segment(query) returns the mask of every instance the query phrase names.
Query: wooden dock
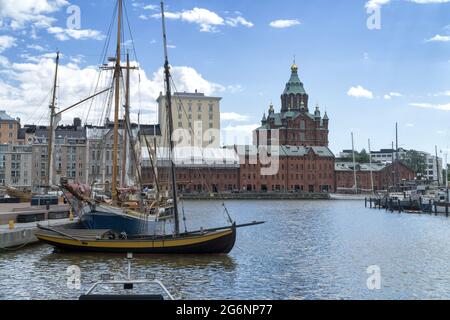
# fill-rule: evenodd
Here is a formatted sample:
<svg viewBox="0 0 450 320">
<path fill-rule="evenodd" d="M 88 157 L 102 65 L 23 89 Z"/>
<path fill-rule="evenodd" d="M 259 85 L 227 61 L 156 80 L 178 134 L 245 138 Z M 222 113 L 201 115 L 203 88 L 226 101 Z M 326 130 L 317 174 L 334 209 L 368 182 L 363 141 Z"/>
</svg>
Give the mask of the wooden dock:
<svg viewBox="0 0 450 320">
<path fill-rule="evenodd" d="M 443 215 L 449 218 L 450 210 L 450 203 L 442 203 L 431 200 L 428 201 L 428 203 L 424 203 L 421 199 L 417 200 L 407 199 L 399 200 L 401 199 L 383 198 L 365 198 L 365 207 L 368 208 L 381 210 L 382 209 L 392 212 L 420 214 L 439 215 Z"/>
</svg>

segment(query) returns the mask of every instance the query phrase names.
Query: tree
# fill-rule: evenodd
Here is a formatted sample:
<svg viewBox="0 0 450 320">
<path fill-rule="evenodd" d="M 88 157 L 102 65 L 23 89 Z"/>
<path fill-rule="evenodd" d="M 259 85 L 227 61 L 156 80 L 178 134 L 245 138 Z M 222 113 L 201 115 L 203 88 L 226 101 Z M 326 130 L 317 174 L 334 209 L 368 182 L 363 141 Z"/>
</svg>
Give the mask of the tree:
<svg viewBox="0 0 450 320">
<path fill-rule="evenodd" d="M 410 168 L 417 174 L 422 174 L 422 175 L 426 173 L 427 167 L 426 159 L 425 155 L 417 151 L 413 150 L 410 150 L 405 152 L 405 153 L 401 155 L 400 159 L 404 164 Z"/>
<path fill-rule="evenodd" d="M 370 157 L 366 150 L 362 148 L 361 152 L 355 151 L 355 161 L 358 163 L 369 163 L 370 159 Z M 353 156 L 351 155 L 343 158 L 338 159 L 341 161 L 349 162 L 353 162 Z"/>
<path fill-rule="evenodd" d="M 368 163 L 370 161 L 370 157 L 368 153 L 367 153 L 365 149 L 361 149 L 363 150 L 357 155 L 357 161 L 361 163 Z"/>
</svg>

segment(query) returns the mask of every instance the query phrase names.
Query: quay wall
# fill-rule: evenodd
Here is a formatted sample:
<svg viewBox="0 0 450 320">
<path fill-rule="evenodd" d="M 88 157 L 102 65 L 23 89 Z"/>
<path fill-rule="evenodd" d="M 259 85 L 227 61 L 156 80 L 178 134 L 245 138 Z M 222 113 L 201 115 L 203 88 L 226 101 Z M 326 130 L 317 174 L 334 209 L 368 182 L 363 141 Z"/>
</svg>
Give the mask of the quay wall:
<svg viewBox="0 0 450 320">
<path fill-rule="evenodd" d="M 331 196 L 327 193 L 256 193 L 247 192 L 243 193 L 232 193 L 214 194 L 200 193 L 187 193 L 180 195 L 182 199 L 187 200 L 329 200 Z"/>
<path fill-rule="evenodd" d="M 27 224 L 21 224 L 15 225 L 14 229 L 10 230 L 8 225 L 0 225 L 0 254 L 2 249 L 15 248 L 17 249 L 24 246 L 38 242 L 38 240 L 34 234 L 38 230 L 37 223 L 31 223 Z M 76 219 L 72 221 L 69 219 L 65 219 L 61 220 L 49 221 L 42 222 L 42 225 L 49 226 L 64 226 L 75 225 Z"/>
</svg>

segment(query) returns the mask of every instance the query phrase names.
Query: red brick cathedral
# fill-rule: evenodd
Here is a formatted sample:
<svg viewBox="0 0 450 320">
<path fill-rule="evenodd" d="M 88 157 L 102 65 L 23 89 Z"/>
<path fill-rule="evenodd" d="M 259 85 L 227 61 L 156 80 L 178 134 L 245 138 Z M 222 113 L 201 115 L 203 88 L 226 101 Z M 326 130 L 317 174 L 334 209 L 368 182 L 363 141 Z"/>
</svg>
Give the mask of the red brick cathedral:
<svg viewBox="0 0 450 320">
<path fill-rule="evenodd" d="M 317 105 L 313 114 L 309 111 L 309 97 L 298 75 L 298 66 L 294 63 L 291 68 L 291 76 L 281 97 L 281 113 L 275 113 L 274 107 L 271 103 L 268 113 L 268 117 L 264 114 L 261 127 L 255 130 L 254 137 L 254 145 L 271 145 L 275 144 L 293 146 L 319 146 L 328 147 L 329 143 L 328 137 L 329 131 L 329 119 L 326 112 L 321 118 L 321 113 Z"/>
</svg>

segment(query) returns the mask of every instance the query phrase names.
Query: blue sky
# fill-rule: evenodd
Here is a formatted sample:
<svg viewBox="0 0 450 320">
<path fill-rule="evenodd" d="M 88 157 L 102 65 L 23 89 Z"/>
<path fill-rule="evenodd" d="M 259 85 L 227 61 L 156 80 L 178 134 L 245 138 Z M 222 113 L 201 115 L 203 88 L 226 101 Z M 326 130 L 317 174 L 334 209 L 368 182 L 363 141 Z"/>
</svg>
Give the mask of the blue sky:
<svg viewBox="0 0 450 320">
<path fill-rule="evenodd" d="M 288 79 L 294 54 L 299 68 L 299 74 L 310 97 L 311 107 L 318 103 L 322 111 L 327 111 L 331 120 L 330 147 L 335 153 L 351 147 L 350 134 L 354 130 L 357 149 L 367 148 L 367 140 L 371 138 L 373 149 L 389 147 L 395 136 L 395 122 L 399 122 L 400 146 L 434 152 L 434 144 L 444 153 L 449 149 L 450 87 L 450 0 L 353 0 L 331 1 L 220 0 L 168 1 L 167 5 L 170 57 L 178 87 L 187 90 L 197 89 L 222 97 L 223 133 L 238 132 L 240 136 L 248 135 L 257 126 L 272 100 L 276 109 L 280 109 L 280 96 Z M 0 0 L 0 107 L 27 122 L 45 123 L 52 71 L 52 54 L 58 49 L 63 53 L 60 92 L 61 105 L 76 101 L 90 92 L 114 6 L 114 0 L 83 1 L 79 0 L 23 0 L 19 1 Z M 161 27 L 157 9 L 159 2 L 151 0 L 125 0 L 140 65 L 141 92 L 133 95 L 135 112 L 139 108 L 149 122 L 154 118 L 155 98 L 162 89 L 162 60 Z M 72 4 L 81 8 L 81 30 L 68 31 L 66 21 L 70 14 L 65 11 Z M 381 29 L 369 30 L 367 7 L 380 9 Z M 233 142 L 228 136 L 225 142 Z"/>
</svg>

